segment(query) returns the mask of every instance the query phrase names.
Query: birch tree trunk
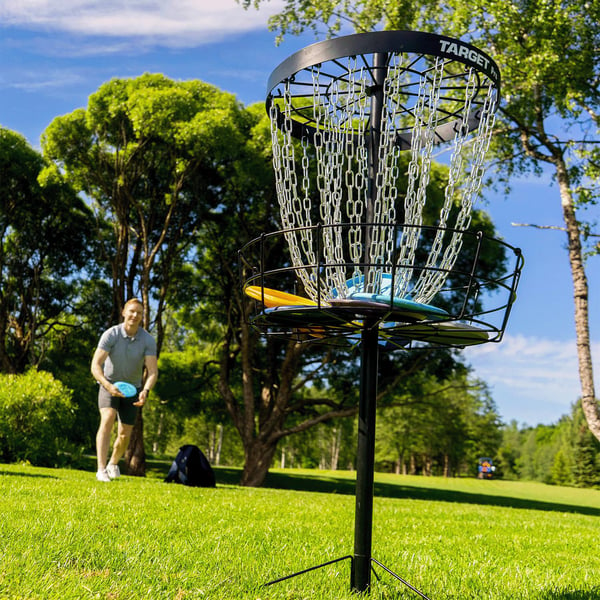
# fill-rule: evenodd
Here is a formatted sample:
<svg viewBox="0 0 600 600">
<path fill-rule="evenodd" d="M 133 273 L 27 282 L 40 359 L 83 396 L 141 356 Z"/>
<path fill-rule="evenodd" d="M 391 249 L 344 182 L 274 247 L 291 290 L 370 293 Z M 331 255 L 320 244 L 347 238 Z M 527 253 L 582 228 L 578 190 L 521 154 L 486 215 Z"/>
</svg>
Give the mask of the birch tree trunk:
<svg viewBox="0 0 600 600">
<path fill-rule="evenodd" d="M 595 393 L 589 326 L 589 315 L 588 284 L 585 269 L 581 241 L 581 234 L 579 224 L 577 220 L 566 167 L 563 163 L 558 163 L 557 171 L 564 222 L 567 230 L 569 259 L 573 285 L 574 311 L 578 364 L 581 389 L 581 403 L 590 431 L 600 441 L 600 411 Z"/>
</svg>

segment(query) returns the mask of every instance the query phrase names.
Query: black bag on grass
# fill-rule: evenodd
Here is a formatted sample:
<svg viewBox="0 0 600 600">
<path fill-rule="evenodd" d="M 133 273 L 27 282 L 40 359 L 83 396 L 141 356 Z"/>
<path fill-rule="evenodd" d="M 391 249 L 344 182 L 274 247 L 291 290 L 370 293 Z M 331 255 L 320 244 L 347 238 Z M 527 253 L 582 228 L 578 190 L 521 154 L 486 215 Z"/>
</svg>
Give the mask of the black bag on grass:
<svg viewBox="0 0 600 600">
<path fill-rule="evenodd" d="M 180 448 L 178 453 L 170 468 L 167 476 L 164 481 L 168 483 L 173 482 L 195 487 L 215 487 L 216 485 L 214 473 L 206 457 L 198 447 L 194 445 L 185 445 Z"/>
</svg>

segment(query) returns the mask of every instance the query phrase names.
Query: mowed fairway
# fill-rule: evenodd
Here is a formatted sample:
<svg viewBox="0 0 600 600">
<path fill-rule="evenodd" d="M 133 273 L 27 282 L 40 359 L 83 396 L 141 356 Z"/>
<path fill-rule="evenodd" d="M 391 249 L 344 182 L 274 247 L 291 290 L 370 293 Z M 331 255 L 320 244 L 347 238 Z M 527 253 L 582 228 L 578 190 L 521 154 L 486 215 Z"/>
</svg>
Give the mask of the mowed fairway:
<svg viewBox="0 0 600 600">
<path fill-rule="evenodd" d="M 262 584 L 320 563 L 352 554 L 354 534 L 354 473 L 291 470 L 273 471 L 263 489 L 240 488 L 234 484 L 240 473 L 234 469 L 216 469 L 217 489 L 201 489 L 163 483 L 160 468 L 145 479 L 124 477 L 109 484 L 97 483 L 92 472 L 0 464 L 0 598 L 29 599 L 260 599 L 342 599 L 358 597 L 350 591 L 350 562 L 346 560 L 265 588 Z M 600 598 L 600 491 L 547 486 L 531 483 L 414 477 L 377 474 L 373 532 L 373 557 L 433 599 L 515 599 L 525 598 L 571 600 Z M 419 598 L 379 567 L 375 567 L 370 598 Z"/>
</svg>

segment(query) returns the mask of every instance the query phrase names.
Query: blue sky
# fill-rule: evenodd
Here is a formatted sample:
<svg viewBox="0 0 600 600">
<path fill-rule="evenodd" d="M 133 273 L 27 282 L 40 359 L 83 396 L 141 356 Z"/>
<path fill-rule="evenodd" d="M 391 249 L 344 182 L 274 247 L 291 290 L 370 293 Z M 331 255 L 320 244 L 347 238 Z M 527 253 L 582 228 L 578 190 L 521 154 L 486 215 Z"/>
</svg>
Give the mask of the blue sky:
<svg viewBox="0 0 600 600">
<path fill-rule="evenodd" d="M 87 105 L 87 98 L 104 82 L 114 77 L 135 77 L 145 72 L 160 72 L 176 80 L 200 79 L 235 94 L 245 105 L 264 101 L 269 73 L 288 55 L 316 40 L 312 34 L 300 38 L 288 37 L 278 48 L 266 25 L 267 17 L 283 4 L 280 0 L 271 0 L 264 9 L 244 11 L 234 0 L 54 0 L 0 0 L 0 125 L 22 133 L 34 147 L 39 147 L 39 136 L 54 117 Z M 555 422 L 568 411 L 580 393 L 576 356 L 571 281 L 564 232 L 513 226 L 513 223 L 562 226 L 559 190 L 547 176 L 540 178 L 524 178 L 514 182 L 511 197 L 486 192 L 484 207 L 491 215 L 501 236 L 509 243 L 524 250 L 525 265 L 518 296 L 503 342 L 469 349 L 465 354 L 475 369 L 475 374 L 489 383 L 503 420 L 531 424 Z M 600 292 L 600 258 L 591 258 L 587 265 L 590 288 L 591 335 L 595 362 L 600 369 L 600 322 L 597 299 Z"/>
</svg>

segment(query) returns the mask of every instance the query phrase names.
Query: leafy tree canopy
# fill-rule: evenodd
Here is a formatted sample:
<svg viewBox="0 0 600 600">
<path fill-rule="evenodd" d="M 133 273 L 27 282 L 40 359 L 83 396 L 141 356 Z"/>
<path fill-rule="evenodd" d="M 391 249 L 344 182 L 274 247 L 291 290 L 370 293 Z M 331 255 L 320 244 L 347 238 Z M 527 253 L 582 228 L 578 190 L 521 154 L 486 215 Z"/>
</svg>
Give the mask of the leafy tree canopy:
<svg viewBox="0 0 600 600">
<path fill-rule="evenodd" d="M 60 180 L 43 178 L 46 163 L 40 154 L 30 147 L 23 137 L 7 129 L 0 129 L 0 264 L 0 370 L 6 372 L 23 372 L 29 364 L 37 364 L 43 355 L 45 337 L 62 322 L 65 310 L 71 310 L 78 285 L 78 277 L 93 272 L 94 242 L 90 235 L 93 228 L 92 213 L 69 185 Z"/>
<path fill-rule="evenodd" d="M 100 223 L 98 233 L 102 242 L 104 264 L 112 282 L 114 298 L 113 321 L 117 320 L 125 298 L 140 294 L 147 305 L 152 293 L 158 302 L 159 319 L 173 269 L 185 260 L 186 252 L 195 231 L 208 211 L 223 202 L 224 183 L 234 162 L 239 158 L 238 148 L 244 147 L 244 116 L 235 97 L 201 81 L 176 82 L 157 74 L 146 74 L 136 79 L 115 79 L 101 86 L 89 99 L 88 107 L 55 119 L 43 134 L 42 144 L 45 155 L 53 161 L 52 175 L 64 177 L 91 199 Z M 149 314 L 145 314 L 145 325 L 149 326 Z M 159 345 L 162 336 L 159 323 Z"/>
</svg>

